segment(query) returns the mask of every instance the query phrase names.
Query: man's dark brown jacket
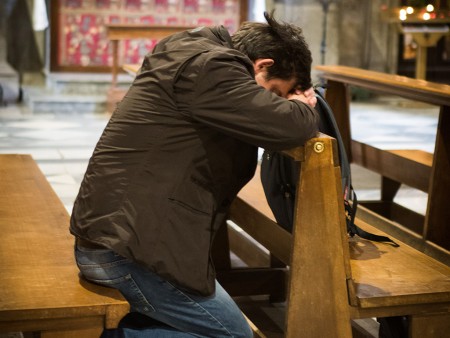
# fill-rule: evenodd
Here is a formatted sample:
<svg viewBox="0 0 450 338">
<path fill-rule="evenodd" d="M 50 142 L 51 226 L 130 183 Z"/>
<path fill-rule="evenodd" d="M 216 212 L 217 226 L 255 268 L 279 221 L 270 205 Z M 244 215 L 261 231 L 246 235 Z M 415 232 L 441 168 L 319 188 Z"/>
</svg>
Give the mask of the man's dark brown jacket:
<svg viewBox="0 0 450 338">
<path fill-rule="evenodd" d="M 238 192 L 253 176 L 257 162 L 257 147 L 276 150 L 289 148 L 302 144 L 317 132 L 317 115 L 313 109 L 298 101 L 289 101 L 266 90 L 255 83 L 252 62 L 243 54 L 233 48 L 229 34 L 224 28 L 202 28 L 169 37 L 160 42 L 145 60 L 129 91 L 112 116 L 95 149 L 73 208 L 70 230 L 76 236 L 104 246 L 147 267 L 159 275 L 183 288 L 202 295 L 210 295 L 214 290 L 215 273 L 210 257 L 211 244 L 218 228 L 223 224 L 230 204 Z"/>
</svg>

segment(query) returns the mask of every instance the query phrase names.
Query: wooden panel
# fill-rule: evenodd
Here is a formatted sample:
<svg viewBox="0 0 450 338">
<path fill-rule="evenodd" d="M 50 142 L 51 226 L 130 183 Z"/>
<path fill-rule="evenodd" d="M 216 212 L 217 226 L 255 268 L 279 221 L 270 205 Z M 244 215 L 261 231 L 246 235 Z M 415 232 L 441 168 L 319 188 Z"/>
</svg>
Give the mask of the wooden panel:
<svg viewBox="0 0 450 338">
<path fill-rule="evenodd" d="M 334 116 L 340 132 L 348 159 L 349 162 L 352 162 L 351 142 L 350 111 L 350 91 L 347 85 L 343 83 L 337 81 L 329 80 L 327 83 L 326 99 L 333 111 Z"/>
<path fill-rule="evenodd" d="M 363 308 L 354 306 L 350 306 L 351 318 L 357 319 L 366 318 L 381 317 L 402 316 L 414 314 L 422 314 L 439 312 L 446 313 L 450 313 L 450 305 L 447 301 L 447 303 L 439 303 L 421 304 L 415 305 L 415 304 L 396 306 L 390 306 L 367 308 Z"/>
<path fill-rule="evenodd" d="M 432 167 L 433 159 L 433 154 L 422 150 L 412 150 L 406 149 L 392 150 L 390 149 L 385 151 L 396 155 L 406 159 L 420 164 L 427 167 Z"/>
<path fill-rule="evenodd" d="M 380 165 L 384 166 L 388 160 L 390 167 L 387 171 L 390 175 L 394 173 L 396 177 L 389 177 L 390 179 L 416 187 L 428 193 L 428 202 L 425 222 L 422 233 L 423 240 L 439 246 L 444 250 L 450 250 L 450 209 L 447 204 L 450 199 L 450 140 L 450 86 L 396 75 L 343 66 L 317 66 L 316 69 L 322 72 L 321 76 L 326 79 L 330 85 L 327 90 L 327 98 L 338 97 L 330 104 L 338 119 L 343 119 L 344 123 L 350 123 L 348 107 L 341 93 L 348 93 L 347 86 L 352 85 L 391 95 L 397 95 L 414 101 L 418 101 L 441 106 L 435 147 L 431 171 L 428 175 L 429 158 L 408 162 L 412 153 L 407 154 L 399 151 L 391 152 L 377 152 L 373 158 L 371 164 L 375 170 L 381 171 Z M 382 191 L 383 197 L 392 199 L 393 189 L 389 192 Z M 350 142 L 350 135 L 344 132 L 342 135 L 345 143 Z M 357 152 L 362 149 L 356 149 L 352 147 L 349 158 L 353 161 L 353 151 Z M 396 158 L 390 155 L 395 155 L 400 158 L 405 157 L 406 161 L 392 160 Z M 396 170 L 396 165 L 401 165 L 404 170 Z M 361 157 L 355 159 L 365 166 Z M 427 185 L 427 177 L 431 178 Z M 414 153 L 416 160 L 418 153 Z M 392 184 L 390 188 L 396 188 Z"/>
<path fill-rule="evenodd" d="M 360 307 L 375 307 L 450 302 L 450 267 L 439 262 L 403 243 L 399 242 L 401 246 L 397 248 L 387 244 L 368 241 L 356 236 L 350 240 L 350 251 L 352 272 L 356 288 L 356 294 Z M 368 224 L 358 219 L 356 224 L 367 231 L 377 234 L 385 234 Z"/>
<path fill-rule="evenodd" d="M 406 228 L 412 231 L 420 236 L 423 231 L 425 216 L 421 214 L 415 212 L 403 206 L 391 201 L 373 201 L 370 200 L 366 201 L 358 201 L 358 207 L 363 206 L 372 211 L 385 218 L 403 225 Z"/>
<path fill-rule="evenodd" d="M 97 316 L 102 316 L 109 327 L 115 327 L 122 316 L 128 312 L 128 304 L 117 290 L 101 287 L 79 279 L 79 272 L 74 260 L 73 247 L 74 241 L 68 230 L 69 222 L 68 213 L 31 157 L 27 155 L 0 155 L 0 231 L 3 235 L 0 250 L 0 321 L 2 329 L 7 330 L 9 324 L 17 328 L 23 323 L 30 325 L 30 321 L 36 321 L 32 324 L 37 330 L 42 325 L 46 329 L 51 329 L 47 326 L 54 319 L 58 319 Z"/>
<path fill-rule="evenodd" d="M 230 246 L 230 251 L 234 253 L 246 266 L 253 267 L 267 267 L 271 266 L 271 256 L 268 250 L 258 243 L 250 236 L 244 231 L 233 226 L 228 226 L 228 234 Z"/>
<path fill-rule="evenodd" d="M 436 314 L 424 315 L 412 316 L 409 319 L 409 330 L 410 338 L 428 338 L 445 337 L 449 335 L 450 331 L 450 313 L 443 313 L 441 314 Z"/>
<path fill-rule="evenodd" d="M 387 177 L 395 181 L 400 182 L 428 193 L 429 185 L 429 181 L 431 176 L 432 154 L 419 150 L 382 150 L 369 145 L 352 140 L 351 144 L 352 150 L 353 162 L 379 174 Z"/>
<path fill-rule="evenodd" d="M 141 65 L 139 64 L 124 64 L 126 65 L 122 65 L 122 68 L 133 77 L 135 77 L 140 68 Z"/>
<path fill-rule="evenodd" d="M 383 217 L 369 209 L 363 204 L 358 204 L 357 218 L 373 226 L 394 238 L 409 245 L 419 251 L 439 261 L 448 266 L 450 266 L 450 251 L 447 250 L 429 241 L 424 240 L 422 236 L 400 224 L 385 217 Z"/>
<path fill-rule="evenodd" d="M 339 203 L 342 195 L 340 172 L 336 167 L 338 162 L 334 156 L 337 152 L 335 140 L 322 138 L 309 140 L 305 146 L 305 160 L 301 166 L 301 171 L 298 178 L 297 195 L 295 207 L 295 226 L 293 232 L 293 243 L 290 270 L 291 275 L 290 279 L 286 331 L 286 337 L 347 337 L 351 336 L 350 318 L 348 304 L 347 281 L 351 276 L 348 263 L 349 254 L 345 239 L 346 234 L 343 203 Z"/>
<path fill-rule="evenodd" d="M 47 332 L 54 331 L 59 331 L 76 332 L 80 329 L 89 329 L 102 330 L 104 326 L 104 317 L 100 314 L 96 316 L 92 316 L 68 318 L 38 318 L 27 320 L 12 320 L 8 322 L 0 321 L 0 332 L 17 332 L 21 331 L 26 332 L 36 332 L 43 331 Z"/>
<path fill-rule="evenodd" d="M 322 72 L 321 76 L 329 80 L 333 80 L 339 82 L 371 89 L 376 91 L 393 95 L 398 95 L 413 100 L 420 101 L 436 105 L 449 105 L 450 86 L 448 85 L 419 80 L 402 76 L 366 70 L 357 68 L 342 66 L 328 66 L 320 65 L 315 68 Z"/>
<path fill-rule="evenodd" d="M 75 331 L 68 331 L 64 330 L 58 331 L 47 331 L 41 332 L 40 337 L 41 338 L 81 338 L 79 337 L 88 338 L 99 338 L 103 330 L 102 326 L 100 326 L 96 328 L 91 328 L 83 329 Z"/>
<path fill-rule="evenodd" d="M 338 204 L 341 194 L 340 172 L 335 167 L 337 160 L 335 143 L 329 138 L 310 140 L 308 154 L 301 151 L 289 153 L 296 158 L 303 159 L 307 156 L 311 161 L 301 170 L 302 186 L 298 188 L 303 194 L 296 213 L 301 221 L 298 225 L 297 241 L 292 252 L 289 252 L 291 235 L 273 222 L 273 216 L 265 198 L 258 172 L 253 179 L 239 194 L 239 199 L 232 205 L 231 218 L 271 251 L 277 257 L 277 250 L 279 258 L 290 265 L 291 278 L 286 337 L 297 337 L 301 334 L 310 337 L 348 337 L 351 333 L 347 294 L 347 283 L 350 273 L 345 270 L 350 269 L 348 247 L 343 248 L 344 238 L 346 238 L 343 204 Z M 324 152 L 312 152 L 316 143 L 323 140 Z M 320 245 L 312 244 L 320 240 Z M 327 198 L 319 197 L 325 193 Z M 333 185 L 337 190 L 328 188 Z M 281 232 L 281 236 L 276 235 L 277 231 Z M 317 200 L 324 204 L 317 205 Z M 256 277 L 256 284 L 260 280 Z"/>
<path fill-rule="evenodd" d="M 191 29 L 195 26 L 165 26 L 138 24 L 106 24 L 107 32 L 107 36 L 109 40 L 139 39 L 143 38 L 160 39 L 179 32 Z"/>
<path fill-rule="evenodd" d="M 432 180 L 430 186 L 429 197 L 426 216 L 424 234 L 424 238 L 437 244 L 450 251 L 450 159 L 450 101 L 448 105 L 441 107 L 437 133 L 432 172 Z"/>
<path fill-rule="evenodd" d="M 350 241 L 350 254 L 353 278 L 358 287 L 357 296 L 363 306 L 379 306 L 396 303 L 397 306 L 401 304 L 426 303 L 450 300 L 450 268 L 403 243 L 398 249 L 387 244 L 368 241 L 355 236 Z M 273 219 L 273 214 L 268 206 L 258 177 L 256 175 L 249 184 L 241 191 L 240 197 L 251 200 L 250 204 L 264 215 Z M 370 232 L 387 235 L 381 231 L 357 218 L 357 224 Z M 318 228 L 305 235 L 312 241 L 311 236 L 318 236 L 322 239 L 328 237 L 318 230 L 323 228 L 323 224 L 319 224 Z M 271 248 L 277 245 L 283 245 L 274 240 L 273 245 L 267 244 Z M 376 286 L 370 289 L 371 292 L 366 292 L 365 286 Z M 316 210 L 321 207 L 315 206 L 311 210 Z M 329 206 L 320 210 L 333 209 Z M 287 244 L 291 240 L 288 233 Z M 318 246 L 323 246 L 323 240 L 317 240 L 322 244 Z M 250 192 L 260 190 L 252 195 Z M 422 297 L 415 297 L 418 293 Z M 256 222 L 255 228 L 260 223 Z M 265 233 L 260 228 L 260 233 Z M 319 180 L 315 179 L 315 185 Z M 317 218 L 317 214 L 312 218 Z M 404 296 L 410 293 L 408 297 Z M 306 256 L 310 257 L 311 253 Z"/>
<path fill-rule="evenodd" d="M 286 269 L 278 268 L 234 268 L 233 270 L 227 271 L 217 271 L 217 278 L 220 283 L 232 297 L 250 295 L 271 295 L 280 300 L 281 301 L 285 301 L 286 285 Z"/>
<path fill-rule="evenodd" d="M 371 313 L 404 313 L 405 309 L 420 311 L 421 307 L 425 308 L 433 303 L 450 302 L 450 268 L 403 243 L 398 249 L 387 244 L 368 241 L 354 236 L 350 241 L 351 275 L 347 274 L 347 278 L 353 277 L 355 289 L 353 295 L 360 306 L 372 308 Z M 306 217 L 302 224 L 315 224 L 315 229 L 302 230 L 304 240 L 308 240 L 310 244 L 297 245 L 294 252 L 300 252 L 300 248 L 304 247 L 303 254 L 304 260 L 312 262 L 303 262 L 299 265 L 310 272 L 314 269 L 311 265 L 323 267 L 319 258 L 313 251 L 312 246 L 316 246 L 321 250 L 326 251 L 328 241 L 330 236 L 323 232 L 325 224 L 331 224 L 341 217 L 338 213 L 327 221 L 319 221 L 328 210 L 339 208 L 344 209 L 336 202 L 326 203 L 326 207 L 318 204 L 311 205 L 311 201 L 323 201 L 323 197 L 315 196 L 311 191 L 320 189 L 320 181 L 325 178 L 311 177 L 303 173 L 302 180 L 311 182 L 312 187 L 302 188 L 309 201 L 302 201 L 303 209 L 297 213 Z M 267 204 L 261 185 L 259 176 L 255 175 L 252 181 L 239 193 L 242 199 L 248 200 L 248 207 L 252 206 L 258 209 L 262 218 L 267 217 L 273 220 L 273 215 Z M 386 234 L 357 218 L 357 224 L 369 231 L 380 234 Z M 252 220 L 255 224 L 249 227 L 253 233 L 266 234 L 264 230 L 258 229 L 259 221 Z M 329 194 L 331 184 L 328 177 L 324 183 L 327 188 L 323 194 Z M 307 285 L 292 274 L 292 280 L 299 285 Z M 343 243 L 348 243 L 347 235 L 343 229 Z M 345 261 L 346 249 L 341 256 L 343 265 Z M 277 245 L 285 245 L 274 241 L 272 246 L 268 244 L 270 248 Z M 314 167 L 315 175 L 320 175 L 320 170 Z M 354 284 L 350 283 L 349 288 L 351 293 Z M 251 214 L 252 210 L 247 210 L 246 214 Z M 340 226 L 345 230 L 345 224 Z M 331 251 L 339 258 L 335 251 Z M 391 309 L 393 305 L 397 310 Z M 337 202 L 341 197 L 336 197 Z M 300 225 L 298 229 L 304 228 Z"/>
</svg>

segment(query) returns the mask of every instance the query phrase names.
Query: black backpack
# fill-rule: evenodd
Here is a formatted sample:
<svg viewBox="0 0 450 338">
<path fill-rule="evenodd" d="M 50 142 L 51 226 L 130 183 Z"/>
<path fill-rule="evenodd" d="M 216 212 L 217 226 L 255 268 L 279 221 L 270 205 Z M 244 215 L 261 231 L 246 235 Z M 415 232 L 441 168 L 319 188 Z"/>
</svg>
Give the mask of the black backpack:
<svg viewBox="0 0 450 338">
<path fill-rule="evenodd" d="M 300 169 L 299 164 L 288 157 L 283 155 L 279 152 L 265 150 L 263 154 L 261 166 L 261 179 L 266 198 L 276 220 L 279 225 L 290 232 L 292 231 L 295 198 L 296 180 Z M 380 242 L 385 242 L 397 247 L 399 245 L 386 236 L 381 236 L 369 233 L 356 226 L 354 222 L 357 206 L 357 198 L 352 186 L 350 166 L 343 143 L 333 112 L 319 90 L 315 89 L 317 103 L 315 108 L 318 112 L 320 116 L 320 123 L 319 128 L 320 132 L 329 135 L 337 140 L 341 170 L 342 186 L 344 194 L 343 201 L 345 209 L 348 235 L 352 236 L 357 235 L 365 239 Z"/>
</svg>

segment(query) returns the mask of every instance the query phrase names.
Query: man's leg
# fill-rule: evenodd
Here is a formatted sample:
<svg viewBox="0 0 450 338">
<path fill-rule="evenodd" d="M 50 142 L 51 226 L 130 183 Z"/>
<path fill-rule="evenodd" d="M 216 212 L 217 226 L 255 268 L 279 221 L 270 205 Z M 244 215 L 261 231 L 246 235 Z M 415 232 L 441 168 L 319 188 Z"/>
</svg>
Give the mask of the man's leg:
<svg viewBox="0 0 450 338">
<path fill-rule="evenodd" d="M 193 295 L 176 287 L 150 271 L 119 255 L 110 250 L 104 249 L 93 249 L 77 246 L 75 253 L 77 262 L 81 272 L 85 278 L 93 282 L 118 289 L 130 303 L 131 311 L 140 313 L 150 317 L 164 324 L 160 325 L 153 325 L 147 328 L 123 328 L 125 337 L 199 337 L 253 337 L 252 331 L 236 304 L 222 287 L 216 281 L 216 291 L 211 297 L 204 297 Z"/>
</svg>

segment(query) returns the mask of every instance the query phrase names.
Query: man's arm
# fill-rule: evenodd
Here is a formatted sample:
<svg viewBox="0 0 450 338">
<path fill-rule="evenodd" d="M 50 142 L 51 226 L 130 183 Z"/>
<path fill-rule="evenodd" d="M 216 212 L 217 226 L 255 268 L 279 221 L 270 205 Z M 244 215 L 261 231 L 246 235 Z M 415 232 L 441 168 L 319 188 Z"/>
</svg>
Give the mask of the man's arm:
<svg viewBox="0 0 450 338">
<path fill-rule="evenodd" d="M 194 78 L 184 79 L 193 83 L 189 85 L 184 84 L 182 88 L 192 88 L 192 92 L 182 94 L 193 98 L 186 107 L 180 106 L 191 117 L 200 122 L 246 142 L 268 149 L 277 150 L 291 148 L 302 144 L 317 133 L 319 117 L 316 111 L 310 105 L 314 102 L 309 91 L 301 92 L 297 91 L 292 94 L 290 99 L 282 98 L 258 85 L 243 63 L 236 56 L 219 54 L 215 57 L 204 60 L 196 60 L 191 66 L 198 69 L 193 69 L 198 75 Z"/>
</svg>

